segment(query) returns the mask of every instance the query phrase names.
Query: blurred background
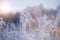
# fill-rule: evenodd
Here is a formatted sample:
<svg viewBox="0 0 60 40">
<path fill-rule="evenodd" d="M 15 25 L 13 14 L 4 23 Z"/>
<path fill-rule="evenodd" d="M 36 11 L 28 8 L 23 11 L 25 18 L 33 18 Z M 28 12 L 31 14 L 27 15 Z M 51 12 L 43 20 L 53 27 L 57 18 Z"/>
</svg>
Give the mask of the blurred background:
<svg viewBox="0 0 60 40">
<path fill-rule="evenodd" d="M 60 0 L 0 0 L 0 40 L 60 40 Z"/>
</svg>

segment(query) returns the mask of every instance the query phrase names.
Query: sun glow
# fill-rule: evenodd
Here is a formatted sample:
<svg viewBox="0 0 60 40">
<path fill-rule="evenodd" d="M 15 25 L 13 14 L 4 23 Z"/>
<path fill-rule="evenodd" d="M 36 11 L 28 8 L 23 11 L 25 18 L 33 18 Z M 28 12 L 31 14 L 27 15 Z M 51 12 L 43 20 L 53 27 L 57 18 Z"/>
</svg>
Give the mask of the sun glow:
<svg viewBox="0 0 60 40">
<path fill-rule="evenodd" d="M 3 2 L 1 3 L 0 4 L 0 10 L 5 13 L 6 12 L 10 12 L 12 10 L 12 6 L 7 2 Z"/>
</svg>

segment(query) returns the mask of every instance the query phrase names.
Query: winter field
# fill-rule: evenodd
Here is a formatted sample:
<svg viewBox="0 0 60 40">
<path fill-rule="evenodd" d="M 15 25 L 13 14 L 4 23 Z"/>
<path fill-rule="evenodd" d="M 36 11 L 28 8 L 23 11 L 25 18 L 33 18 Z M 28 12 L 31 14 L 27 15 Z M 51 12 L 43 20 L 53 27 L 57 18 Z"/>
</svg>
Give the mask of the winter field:
<svg viewBox="0 0 60 40">
<path fill-rule="evenodd" d="M 41 5 L 37 5 L 39 6 L 28 7 L 25 9 L 23 11 L 14 13 L 10 12 L 8 14 L 1 11 L 0 12 L 0 40 L 60 40 L 60 5 L 58 5 L 56 9 L 47 9 L 43 7 L 45 6 Z"/>
</svg>

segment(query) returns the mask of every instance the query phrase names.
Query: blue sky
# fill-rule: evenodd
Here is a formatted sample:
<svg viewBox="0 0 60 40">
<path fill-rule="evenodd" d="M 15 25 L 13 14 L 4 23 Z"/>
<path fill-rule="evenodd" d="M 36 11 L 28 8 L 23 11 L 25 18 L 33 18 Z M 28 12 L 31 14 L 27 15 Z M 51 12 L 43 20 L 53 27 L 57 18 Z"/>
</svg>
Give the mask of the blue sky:
<svg viewBox="0 0 60 40">
<path fill-rule="evenodd" d="M 33 6 L 40 5 L 42 3 L 45 8 L 51 8 L 55 9 L 56 8 L 59 3 L 60 5 L 60 0 L 0 0 L 0 2 L 5 2 L 3 1 L 9 2 L 12 6 L 13 4 L 13 11 L 17 11 L 15 10 L 19 11 L 18 10 L 20 11 L 29 6 Z"/>
</svg>

